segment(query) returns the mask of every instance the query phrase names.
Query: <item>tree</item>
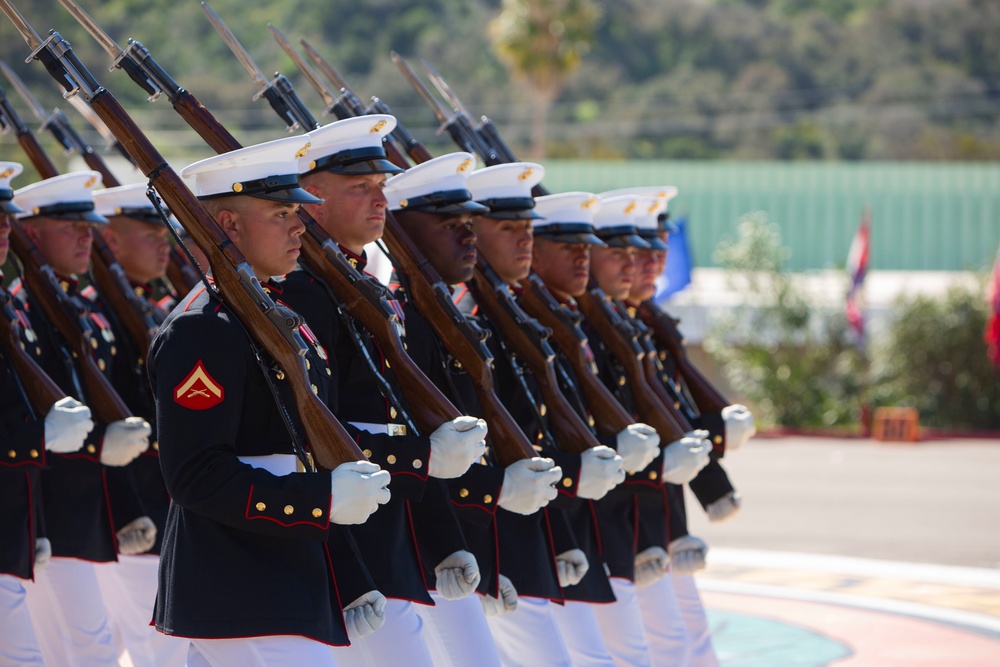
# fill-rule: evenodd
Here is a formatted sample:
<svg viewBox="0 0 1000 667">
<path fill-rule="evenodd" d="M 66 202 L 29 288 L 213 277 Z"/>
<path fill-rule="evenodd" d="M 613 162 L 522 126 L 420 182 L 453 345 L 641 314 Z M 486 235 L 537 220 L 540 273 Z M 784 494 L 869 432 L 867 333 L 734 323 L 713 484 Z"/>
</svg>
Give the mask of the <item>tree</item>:
<svg viewBox="0 0 1000 667">
<path fill-rule="evenodd" d="M 532 107 L 532 157 L 543 158 L 545 151 L 545 129 L 549 109 L 560 94 L 569 75 L 577 68 L 593 37 L 594 26 L 600 15 L 599 7 L 590 0 L 504 0 L 501 12 L 489 25 L 488 32 L 494 51 L 515 79 L 528 85 L 533 94 Z"/>
</svg>

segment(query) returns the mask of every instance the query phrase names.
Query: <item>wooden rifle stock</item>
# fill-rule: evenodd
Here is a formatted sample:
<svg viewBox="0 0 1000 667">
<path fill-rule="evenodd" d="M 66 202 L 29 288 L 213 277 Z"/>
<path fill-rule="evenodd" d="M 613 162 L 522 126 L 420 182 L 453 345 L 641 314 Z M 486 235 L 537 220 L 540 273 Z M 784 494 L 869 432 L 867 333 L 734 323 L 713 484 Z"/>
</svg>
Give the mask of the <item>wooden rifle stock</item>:
<svg viewBox="0 0 1000 667">
<path fill-rule="evenodd" d="M 213 115 L 187 90 L 181 89 L 173 99 L 173 106 L 175 110 L 202 139 L 214 150 L 218 153 L 223 153 L 235 150 L 241 147 L 239 143 Z"/>
<path fill-rule="evenodd" d="M 552 331 L 551 339 L 567 358 L 572 366 L 588 409 L 594 417 L 598 431 L 607 435 L 615 435 L 631 424 L 636 423 L 634 419 L 596 375 L 596 368 L 588 352 L 587 339 L 580 327 L 577 314 L 555 301 L 537 274 L 531 274 L 522 284 L 524 288 L 521 304 L 526 312 Z"/>
<path fill-rule="evenodd" d="M 625 370 L 631 392 L 641 419 L 656 430 L 665 444 L 682 438 L 687 430 L 674 417 L 649 384 L 641 362 L 642 352 L 628 332 L 623 332 L 616 326 L 622 323 L 620 316 L 614 311 L 605 294 L 599 288 L 584 292 L 577 300 L 581 311 L 587 320 L 601 338 L 604 344 Z"/>
<path fill-rule="evenodd" d="M 12 297 L 6 289 L 0 288 L 0 307 L 4 311 L 0 316 L 0 349 L 3 355 L 7 357 L 35 414 L 40 417 L 47 415 L 53 404 L 66 396 L 65 392 L 55 383 L 24 349 L 20 334 L 21 327 L 12 304 Z"/>
<path fill-rule="evenodd" d="M 500 279 L 486 261 L 480 256 L 473 279 L 468 284 L 474 295 L 477 303 L 497 327 L 503 338 L 512 349 L 528 366 L 535 377 L 547 409 L 549 425 L 561 451 L 579 453 L 600 444 L 592 432 L 579 415 L 572 407 L 559 387 L 554 366 L 556 356 L 548 341 L 551 331 L 526 314 L 513 299 L 509 286 Z"/>
<path fill-rule="evenodd" d="M 669 353 L 675 362 L 691 396 L 702 413 L 718 413 L 730 403 L 704 376 L 690 361 L 686 353 L 683 337 L 677 327 L 678 321 L 648 300 L 641 303 L 638 308 L 638 313 L 641 318 L 651 329 L 658 345 Z"/>
</svg>

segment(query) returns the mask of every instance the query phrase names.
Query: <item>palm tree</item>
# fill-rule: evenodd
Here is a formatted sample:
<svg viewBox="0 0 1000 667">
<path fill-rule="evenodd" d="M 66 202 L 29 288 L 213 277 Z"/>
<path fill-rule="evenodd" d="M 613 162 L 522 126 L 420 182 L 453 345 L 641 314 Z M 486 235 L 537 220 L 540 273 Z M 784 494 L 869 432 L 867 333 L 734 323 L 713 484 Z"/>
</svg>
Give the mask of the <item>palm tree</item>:
<svg viewBox="0 0 1000 667">
<path fill-rule="evenodd" d="M 549 110 L 560 94 L 569 75 L 577 68 L 593 37 L 595 24 L 600 15 L 600 8 L 591 0 L 504 0 L 501 12 L 489 23 L 488 32 L 494 52 L 516 79 L 526 83 L 533 93 L 531 129 L 531 156 L 537 159 L 544 156 L 546 121 Z"/>
</svg>

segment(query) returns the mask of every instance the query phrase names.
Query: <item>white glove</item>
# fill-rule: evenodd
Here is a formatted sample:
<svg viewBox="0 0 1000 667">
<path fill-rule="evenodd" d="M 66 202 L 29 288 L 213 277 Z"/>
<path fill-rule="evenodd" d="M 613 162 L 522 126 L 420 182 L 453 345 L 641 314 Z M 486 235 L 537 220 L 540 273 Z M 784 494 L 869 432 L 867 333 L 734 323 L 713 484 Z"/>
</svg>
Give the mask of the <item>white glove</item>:
<svg viewBox="0 0 1000 667">
<path fill-rule="evenodd" d="M 571 549 L 556 556 L 556 560 L 558 579 L 559 585 L 564 588 L 578 584 L 586 574 L 589 569 L 589 562 L 584 552 L 579 549 Z"/>
<path fill-rule="evenodd" d="M 699 538 L 690 535 L 686 535 L 671 542 L 668 546 L 671 562 L 672 573 L 683 575 L 689 575 L 705 567 L 708 547 L 706 543 Z"/>
<path fill-rule="evenodd" d="M 49 563 L 52 555 L 51 544 L 48 538 L 41 537 L 35 539 L 34 571 L 36 574 Z"/>
<path fill-rule="evenodd" d="M 499 615 L 516 610 L 517 604 L 517 592 L 511 581 L 501 573 L 499 576 L 499 599 L 489 596 L 480 596 L 484 611 L 487 616 Z"/>
<path fill-rule="evenodd" d="M 385 608 L 387 600 L 379 591 L 373 590 L 359 597 L 343 609 L 344 617 L 349 639 L 353 641 L 369 635 L 384 625 L 385 621 Z"/>
<path fill-rule="evenodd" d="M 597 446 L 584 451 L 581 455 L 581 469 L 577 489 L 577 496 L 581 498 L 597 500 L 607 494 L 610 490 L 624 481 L 625 473 L 622 467 L 623 459 L 611 447 Z"/>
<path fill-rule="evenodd" d="M 742 502 L 741 498 L 735 491 L 731 491 L 719 499 L 708 505 L 706 509 L 710 522 L 716 523 L 724 521 L 730 518 L 739 511 Z"/>
<path fill-rule="evenodd" d="M 463 475 L 485 452 L 485 439 L 487 432 L 487 426 L 484 420 L 468 416 L 462 416 L 443 424 L 430 435 L 431 454 L 428 475 L 441 479 L 451 479 Z"/>
<path fill-rule="evenodd" d="M 657 456 L 660 439 L 656 431 L 650 426 L 640 423 L 636 423 L 628 426 L 616 435 L 616 448 L 623 461 L 623 469 L 628 473 L 638 472 L 646 468 Z"/>
<path fill-rule="evenodd" d="M 355 461 L 341 464 L 331 472 L 331 493 L 330 522 L 347 525 L 364 523 L 368 517 L 377 510 L 379 505 L 387 503 L 390 498 L 390 492 L 387 487 L 391 479 L 389 473 L 380 469 L 378 465 L 367 461 Z"/>
<path fill-rule="evenodd" d="M 707 438 L 709 432 L 702 430 L 697 430 L 688 433 L 683 437 L 664 448 L 662 478 L 667 482 L 675 484 L 685 484 L 695 478 L 700 470 L 708 464 L 710 459 L 711 445 Z"/>
<path fill-rule="evenodd" d="M 752 413 L 742 404 L 733 404 L 723 408 L 721 412 L 725 428 L 725 445 L 727 451 L 734 451 L 740 448 L 756 434 L 756 429 Z"/>
<path fill-rule="evenodd" d="M 75 452 L 81 448 L 87 435 L 94 427 L 89 407 L 67 396 L 54 403 L 44 420 L 44 430 L 45 448 L 49 451 L 57 453 L 64 453 Z"/>
<path fill-rule="evenodd" d="M 140 417 L 129 417 L 125 419 L 113 422 L 106 427 L 100 459 L 102 465 L 119 467 L 127 465 L 148 448 L 151 429 L 150 424 Z"/>
<path fill-rule="evenodd" d="M 654 546 L 646 549 L 636 555 L 634 581 L 637 587 L 641 588 L 651 585 L 664 576 L 670 563 L 670 557 L 666 551 L 660 547 Z"/>
<path fill-rule="evenodd" d="M 437 580 L 435 588 L 440 595 L 448 600 L 458 600 L 474 592 L 480 581 L 481 576 L 478 564 L 473 554 L 464 550 L 459 550 L 446 558 L 434 568 Z"/>
<path fill-rule="evenodd" d="M 157 534 L 157 529 L 150 517 L 142 516 L 128 523 L 116 533 L 119 554 L 134 555 L 147 552 L 154 546 Z"/>
<path fill-rule="evenodd" d="M 524 515 L 533 514 L 546 505 L 558 495 L 555 485 L 561 478 L 562 470 L 549 458 L 534 457 L 529 459 L 522 459 L 506 467 L 503 483 L 497 503 L 501 507 L 509 511 Z"/>
</svg>

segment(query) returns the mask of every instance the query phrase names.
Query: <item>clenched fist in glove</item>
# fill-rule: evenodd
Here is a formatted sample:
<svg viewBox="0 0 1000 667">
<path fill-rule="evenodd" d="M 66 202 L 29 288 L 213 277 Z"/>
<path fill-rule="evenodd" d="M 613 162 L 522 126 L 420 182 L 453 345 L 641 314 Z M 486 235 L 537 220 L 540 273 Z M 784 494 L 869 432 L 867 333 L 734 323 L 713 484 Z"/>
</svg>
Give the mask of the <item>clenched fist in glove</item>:
<svg viewBox="0 0 1000 667">
<path fill-rule="evenodd" d="M 54 403 L 47 414 L 44 421 L 44 437 L 46 450 L 56 453 L 64 453 L 75 452 L 83 446 L 86 436 L 94 427 L 89 407 L 67 396 Z"/>
<path fill-rule="evenodd" d="M 711 445 L 707 438 L 709 432 L 702 430 L 697 430 L 688 433 L 683 437 L 664 448 L 662 478 L 667 482 L 675 484 L 684 484 L 691 481 L 709 462 L 709 457 L 711 450 Z"/>
<path fill-rule="evenodd" d="M 35 539 L 34 568 L 34 572 L 36 573 L 48 564 L 52 555 L 51 544 L 48 538 L 41 537 Z"/>
<path fill-rule="evenodd" d="M 577 496 L 582 498 L 596 500 L 600 499 L 616 486 L 624 481 L 625 473 L 622 467 L 623 459 L 611 447 L 597 446 L 584 451 L 581 455 L 581 470 L 577 488 Z"/>
<path fill-rule="evenodd" d="M 100 456 L 100 461 L 103 465 L 119 467 L 127 465 L 145 451 L 149 445 L 149 437 L 151 430 L 150 424 L 140 417 L 130 417 L 114 422 L 108 425 L 104 435 L 103 444 Z"/>
<path fill-rule="evenodd" d="M 387 503 L 391 497 L 388 487 L 391 478 L 388 472 L 381 470 L 379 466 L 368 461 L 357 461 L 340 464 L 331 473 L 331 497 L 330 522 L 344 525 L 361 524 L 383 504 Z"/>
<path fill-rule="evenodd" d="M 144 553 L 153 547 L 156 541 L 157 529 L 150 517 L 142 516 L 128 523 L 116 533 L 119 553 L 127 555 L 134 555 Z"/>
<path fill-rule="evenodd" d="M 478 564 L 473 554 L 464 550 L 459 550 L 446 558 L 435 567 L 436 583 L 435 587 L 438 593 L 447 600 L 458 600 L 474 592 L 480 581 L 481 576 Z"/>
<path fill-rule="evenodd" d="M 650 426 L 640 423 L 635 423 L 628 426 L 616 435 L 616 448 L 623 461 L 623 469 L 628 473 L 638 472 L 646 468 L 657 456 L 660 439 L 656 431 Z"/>
<path fill-rule="evenodd" d="M 740 448 L 756 434 L 756 429 L 752 413 L 742 404 L 733 404 L 723 408 L 721 414 L 725 428 L 725 445 L 727 451 L 734 451 Z"/>
<path fill-rule="evenodd" d="M 552 459 L 537 457 L 519 460 L 505 468 L 504 480 L 497 502 L 498 506 L 512 512 L 524 515 L 533 514 L 553 500 L 559 494 L 554 486 L 562 476 L 562 469 L 554 464 Z"/>
<path fill-rule="evenodd" d="M 688 575 L 693 574 L 706 566 L 707 544 L 699 538 L 690 535 L 686 535 L 671 542 L 668 547 L 671 560 L 672 573 L 682 575 Z"/>
<path fill-rule="evenodd" d="M 706 510 L 709 520 L 714 523 L 721 522 L 730 518 L 738 512 L 741 506 L 741 497 L 735 491 L 731 491 L 717 500 L 707 506 Z"/>
<path fill-rule="evenodd" d="M 491 596 L 480 596 L 484 611 L 487 616 L 499 615 L 516 610 L 517 604 L 517 592 L 511 581 L 501 573 L 498 580 L 499 584 L 499 598 L 495 598 Z"/>
<path fill-rule="evenodd" d="M 670 556 L 665 550 L 657 546 L 651 546 L 635 556 L 635 567 L 634 582 L 637 587 L 641 588 L 651 585 L 664 576 L 670 563 Z"/>
<path fill-rule="evenodd" d="M 433 477 L 441 479 L 451 479 L 463 475 L 485 452 L 485 439 L 487 432 L 487 426 L 484 420 L 468 416 L 462 416 L 442 425 L 430 435 L 431 453 L 428 474 Z"/>
<path fill-rule="evenodd" d="M 344 617 L 349 639 L 353 641 L 369 635 L 384 625 L 385 621 L 385 608 L 387 600 L 379 591 L 373 590 L 359 597 L 343 609 Z"/>
<path fill-rule="evenodd" d="M 578 584 L 586 574 L 589 569 L 589 562 L 584 552 L 579 549 L 571 549 L 556 556 L 557 573 L 559 585 L 564 588 Z"/>
</svg>

